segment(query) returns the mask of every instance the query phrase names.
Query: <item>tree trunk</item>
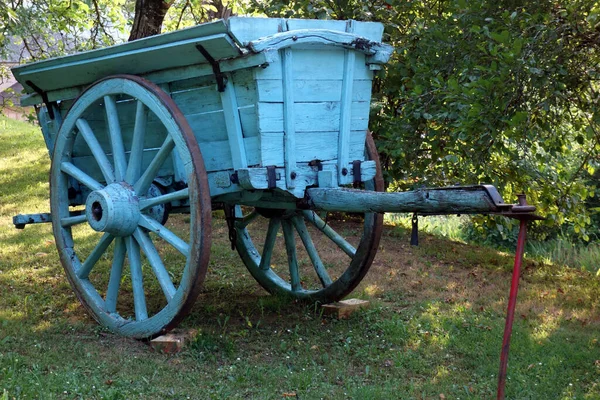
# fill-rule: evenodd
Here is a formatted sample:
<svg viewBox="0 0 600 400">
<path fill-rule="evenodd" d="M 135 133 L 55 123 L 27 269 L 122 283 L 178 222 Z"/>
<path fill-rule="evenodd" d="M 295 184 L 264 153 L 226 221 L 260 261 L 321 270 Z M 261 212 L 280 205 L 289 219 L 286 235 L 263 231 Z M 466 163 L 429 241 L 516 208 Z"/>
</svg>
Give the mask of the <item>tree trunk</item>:
<svg viewBox="0 0 600 400">
<path fill-rule="evenodd" d="M 160 34 L 163 21 L 168 10 L 174 2 L 174 0 L 136 0 L 134 21 L 128 42 L 145 37 Z M 222 0 L 208 0 L 204 2 L 212 5 L 216 8 L 216 12 L 211 10 L 207 12 L 208 21 L 216 19 L 226 19 L 232 16 L 232 9 L 222 3 Z"/>
<path fill-rule="evenodd" d="M 128 41 L 132 41 L 138 39 L 158 34 L 161 32 L 161 26 L 168 10 L 174 0 L 136 0 L 134 23 Z"/>
<path fill-rule="evenodd" d="M 216 12 L 211 10 L 208 11 L 208 20 L 221 19 L 227 19 L 232 16 L 232 9 L 222 3 L 222 0 L 211 0 L 207 2 L 214 6 L 217 10 Z"/>
</svg>

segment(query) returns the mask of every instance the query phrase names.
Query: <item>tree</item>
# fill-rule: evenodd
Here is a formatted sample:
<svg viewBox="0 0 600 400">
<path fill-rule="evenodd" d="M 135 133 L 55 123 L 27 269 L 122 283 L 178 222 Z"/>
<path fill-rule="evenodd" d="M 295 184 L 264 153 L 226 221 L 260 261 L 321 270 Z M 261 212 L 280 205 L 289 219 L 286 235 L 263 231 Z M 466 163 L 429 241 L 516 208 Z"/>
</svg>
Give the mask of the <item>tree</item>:
<svg viewBox="0 0 600 400">
<path fill-rule="evenodd" d="M 492 183 L 499 188 L 505 199 L 514 199 L 516 193 L 525 192 L 549 219 L 536 227 L 535 233 L 540 237 L 561 234 L 572 234 L 586 240 L 594 229 L 590 218 L 594 208 L 586 206 L 586 201 L 598 191 L 591 176 L 600 166 L 600 115 L 598 103 L 600 5 L 593 0 L 576 0 L 571 2 L 515 0 L 474 2 L 463 0 L 410 2 L 399 0 L 374 1 L 340 0 L 253 1 L 250 7 L 271 16 L 374 20 L 385 23 L 385 40 L 396 46 L 396 53 L 384 73 L 376 81 L 371 125 L 383 163 L 388 182 L 398 189 L 466 183 Z M 486 222 L 492 229 L 482 233 L 510 239 L 513 226 L 506 218 Z"/>
<path fill-rule="evenodd" d="M 223 4 L 222 0 L 203 0 L 198 1 L 188 0 L 180 2 L 173 0 L 136 0 L 134 21 L 129 38 L 130 41 L 160 33 L 166 16 L 171 8 L 175 17 L 173 20 L 169 27 L 173 29 L 179 29 L 186 20 L 196 24 L 220 18 L 224 19 L 229 18 L 232 14 L 236 4 L 229 3 Z"/>
<path fill-rule="evenodd" d="M 149 36 L 155 35 L 160 33 L 163 21 L 169 9 L 175 0 L 165 1 L 167 0 L 136 0 L 135 9 L 135 14 L 132 27 L 128 41 L 130 41 Z"/>
</svg>

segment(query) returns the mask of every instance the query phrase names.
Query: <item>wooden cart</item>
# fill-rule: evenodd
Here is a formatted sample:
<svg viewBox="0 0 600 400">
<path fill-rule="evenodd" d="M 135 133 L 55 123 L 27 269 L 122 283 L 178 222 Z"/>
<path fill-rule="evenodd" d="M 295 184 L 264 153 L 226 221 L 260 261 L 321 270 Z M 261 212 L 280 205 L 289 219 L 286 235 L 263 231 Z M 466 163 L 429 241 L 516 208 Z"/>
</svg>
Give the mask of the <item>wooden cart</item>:
<svg viewBox="0 0 600 400">
<path fill-rule="evenodd" d="M 392 47 L 381 43 L 383 25 L 363 22 L 232 18 L 107 48 L 43 61 L 15 68 L 13 72 L 28 94 L 21 103 L 35 106 L 52 162 L 50 177 L 50 214 L 18 215 L 13 222 L 19 227 L 38 222 L 52 222 L 56 245 L 67 276 L 79 299 L 99 323 L 122 335 L 138 338 L 153 337 L 174 327 L 194 304 L 209 265 L 212 210 L 224 208 L 229 227 L 229 238 L 253 277 L 268 291 L 321 303 L 342 299 L 356 287 L 370 267 L 379 243 L 383 211 L 414 212 L 421 214 L 468 213 L 528 214 L 533 207 L 506 205 L 493 187 L 481 186 L 426 189 L 402 193 L 385 193 L 376 148 L 367 130 L 373 74 L 390 58 Z M 361 213 L 361 230 L 348 233 L 327 223 L 322 213 L 335 211 Z M 346 259 L 344 269 L 336 272 L 317 249 L 322 238 L 333 242 Z M 300 250 L 307 255 L 307 263 L 297 255 Z"/>
</svg>

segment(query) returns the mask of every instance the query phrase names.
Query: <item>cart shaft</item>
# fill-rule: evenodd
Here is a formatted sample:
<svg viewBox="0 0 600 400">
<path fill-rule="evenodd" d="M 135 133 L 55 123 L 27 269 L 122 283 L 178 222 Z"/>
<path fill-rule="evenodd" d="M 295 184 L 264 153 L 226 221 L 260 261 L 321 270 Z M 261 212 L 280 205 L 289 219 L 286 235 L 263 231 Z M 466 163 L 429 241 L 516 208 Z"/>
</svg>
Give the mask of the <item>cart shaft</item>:
<svg viewBox="0 0 600 400">
<path fill-rule="evenodd" d="M 512 206 L 504 203 L 494 186 L 479 185 L 479 186 L 461 186 L 442 188 L 426 188 L 405 192 L 378 192 L 349 189 L 325 189 L 319 188 L 307 189 L 306 207 L 314 210 L 355 212 L 404 212 L 417 213 L 422 215 L 445 214 L 502 213 L 512 210 Z"/>
</svg>

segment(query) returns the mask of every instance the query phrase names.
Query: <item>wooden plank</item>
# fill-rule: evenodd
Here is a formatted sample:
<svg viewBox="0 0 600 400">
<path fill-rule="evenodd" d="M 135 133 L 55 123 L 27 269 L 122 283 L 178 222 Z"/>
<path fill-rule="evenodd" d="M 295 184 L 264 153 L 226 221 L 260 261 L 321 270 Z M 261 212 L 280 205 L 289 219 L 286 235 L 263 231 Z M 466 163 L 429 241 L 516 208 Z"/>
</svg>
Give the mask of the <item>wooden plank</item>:
<svg viewBox="0 0 600 400">
<path fill-rule="evenodd" d="M 307 29 L 328 29 L 336 31 L 346 31 L 346 26 L 348 21 L 324 20 L 292 19 L 287 19 L 288 30 Z M 352 21 L 354 28 L 354 33 L 358 36 L 377 42 L 381 41 L 384 25 L 378 22 L 366 22 Z"/>
<path fill-rule="evenodd" d="M 197 330 L 191 330 L 185 331 L 175 330 L 171 332 L 157 337 L 150 341 L 150 346 L 156 351 L 161 353 L 170 354 L 177 353 L 184 349 L 188 342 L 190 342 L 197 334 Z"/>
<path fill-rule="evenodd" d="M 315 102 L 311 103 L 294 103 L 295 125 L 296 132 L 336 131 L 339 130 L 340 108 L 339 102 L 324 102 L 318 103 Z M 269 103 L 259 102 L 257 110 L 259 129 L 260 134 L 266 132 L 284 132 L 283 104 L 277 103 Z M 351 115 L 351 130 L 367 130 L 370 105 L 368 102 L 352 102 Z"/>
<path fill-rule="evenodd" d="M 210 79 L 215 85 L 214 74 L 211 66 L 207 64 L 201 64 L 156 71 L 140 75 L 157 84 L 168 82 L 172 82 L 201 77 Z M 256 66 L 267 65 L 272 62 L 273 53 L 268 52 L 264 52 L 259 54 L 254 54 L 229 60 L 224 60 L 220 62 L 221 72 L 235 71 L 244 68 L 250 68 Z M 48 97 L 51 102 L 56 101 L 74 99 L 85 89 L 85 85 L 81 85 L 63 89 L 52 90 L 47 92 Z M 42 100 L 41 96 L 35 93 L 25 95 L 21 99 L 22 106 L 41 104 Z"/>
<path fill-rule="evenodd" d="M 319 172 L 317 168 L 306 165 L 297 165 L 296 170 L 297 175 L 294 188 L 288 188 L 285 179 L 285 168 L 276 168 L 275 173 L 277 178 L 275 183 L 277 188 L 286 191 L 299 198 L 304 198 L 306 187 L 318 184 L 318 176 Z M 245 189 L 252 190 L 252 189 L 263 190 L 269 189 L 267 174 L 267 168 L 257 167 L 259 168 L 248 168 L 238 170 L 239 185 Z M 361 179 L 365 181 L 370 180 L 375 176 L 376 170 L 376 166 L 374 161 L 366 161 L 361 166 Z M 332 163 L 323 163 L 323 171 L 336 171 L 336 165 Z M 333 189 L 334 194 L 338 192 L 338 189 Z"/>
<path fill-rule="evenodd" d="M 493 200 L 483 187 L 451 187 L 447 188 L 429 189 L 425 188 L 406 192 L 377 192 L 348 189 L 329 189 L 311 188 L 307 190 L 310 205 L 312 209 L 328 211 L 363 212 L 394 212 L 444 214 L 489 213 L 498 210 Z"/>
<path fill-rule="evenodd" d="M 184 115 L 193 115 L 219 111 L 223 110 L 219 93 L 215 89 L 215 84 L 208 86 L 199 86 L 198 88 L 189 90 L 172 92 L 171 96 L 178 106 Z"/>
<path fill-rule="evenodd" d="M 296 156 L 295 152 L 296 144 L 296 138 L 295 105 L 293 85 L 293 54 L 291 48 L 287 48 L 282 51 L 282 63 L 281 61 L 282 71 L 283 97 L 284 97 L 283 106 L 284 158 L 286 184 L 288 189 L 292 189 L 295 187 L 296 171 Z"/>
<path fill-rule="evenodd" d="M 235 17 L 228 20 L 229 29 L 232 35 L 239 44 L 244 45 L 253 40 L 263 37 L 272 35 L 279 32 L 279 24 L 276 19 L 239 17 Z M 286 19 L 287 30 L 310 29 L 327 29 L 337 31 L 345 31 L 345 27 L 346 21 L 327 20 Z M 383 24 L 375 22 L 355 22 L 356 26 L 356 34 L 373 41 L 380 41 L 383 33 Z"/>
<path fill-rule="evenodd" d="M 255 39 L 271 35 L 280 31 L 280 19 L 268 18 L 233 17 L 228 19 L 227 23 L 232 36 L 237 43 L 244 46 L 249 42 Z"/>
<path fill-rule="evenodd" d="M 191 127 L 198 142 L 221 141 L 227 139 L 227 132 L 225 126 L 225 118 L 223 110 L 213 112 L 198 114 L 186 115 L 186 119 Z"/>
<path fill-rule="evenodd" d="M 241 124 L 235 92 L 235 88 L 233 82 L 229 82 L 225 87 L 223 92 L 220 93 L 229 145 L 232 164 L 235 170 L 247 167 L 248 163 L 245 151 Z"/>
<path fill-rule="evenodd" d="M 252 69 L 244 69 L 246 70 L 241 70 L 231 73 L 231 79 L 235 86 L 236 97 L 239 107 L 251 106 L 255 105 L 258 97 L 257 92 L 257 88 Z"/>
<path fill-rule="evenodd" d="M 34 91 L 24 82 L 30 80 L 39 87 L 46 91 L 81 85 L 89 84 L 105 76 L 116 74 L 143 74 L 153 71 L 204 63 L 208 63 L 197 49 L 196 45 L 200 44 L 216 59 L 235 57 L 241 55 L 240 51 L 227 34 L 219 34 L 200 38 L 196 37 L 185 40 L 172 42 L 149 47 L 131 49 L 123 45 L 118 53 L 113 51 L 104 53 L 100 50 L 93 54 L 83 53 L 62 58 L 60 65 L 53 65 L 56 59 L 51 60 L 50 66 L 43 62 L 31 64 L 24 68 L 18 70 L 18 79 L 29 92 Z"/>
<path fill-rule="evenodd" d="M 345 50 L 344 68 L 339 125 L 338 148 L 338 178 L 340 182 L 348 175 L 348 170 L 347 165 L 349 161 L 349 157 L 350 135 L 352 127 L 352 95 L 354 79 L 356 52 L 349 50 Z M 353 25 L 349 22 L 347 29 L 350 33 L 354 29 Z"/>
<path fill-rule="evenodd" d="M 217 142 L 209 142 L 199 143 L 201 151 L 207 171 L 220 171 L 234 169 L 232 161 L 231 152 L 228 139 Z M 260 161 L 259 144 L 258 137 L 243 138 L 245 153 L 248 165 L 258 165 Z"/>
<path fill-rule="evenodd" d="M 342 79 L 317 80 L 311 79 L 296 79 L 294 82 L 294 97 L 297 102 L 312 102 L 335 101 L 340 101 L 342 90 Z M 256 85 L 258 96 L 258 101 L 263 102 L 283 102 L 283 93 L 281 80 L 273 79 L 260 79 L 256 81 Z M 352 86 L 352 101 L 370 101 L 372 84 L 372 80 L 355 80 Z"/>
<path fill-rule="evenodd" d="M 294 49 L 294 61 L 292 72 L 294 79 L 299 80 L 307 79 L 314 80 L 321 80 L 342 79 L 344 70 L 344 49 L 336 48 L 330 48 L 328 49 Z M 366 67 L 366 60 L 365 55 L 361 53 L 356 53 L 356 70 L 355 79 L 362 80 L 373 80 L 373 72 Z M 259 68 L 255 69 L 255 75 L 256 79 L 282 79 L 281 67 L 275 62 L 266 68 Z"/>
<path fill-rule="evenodd" d="M 301 135 L 302 140 L 296 142 L 295 152 L 297 162 L 309 162 L 313 160 L 318 160 L 325 161 L 337 159 L 338 154 L 336 145 L 338 141 L 339 131 L 324 131 L 320 132 L 306 132 Z M 283 166 L 283 132 L 267 132 L 261 134 L 261 162 L 263 166 L 272 165 Z M 352 131 L 350 137 L 349 156 L 350 160 L 364 160 L 364 147 L 366 135 L 366 130 Z"/>
<path fill-rule="evenodd" d="M 253 104 L 239 109 L 240 117 L 242 127 L 243 137 L 253 137 L 258 136 L 258 125 L 256 108 Z"/>
<path fill-rule="evenodd" d="M 368 308 L 370 303 L 366 300 L 354 299 L 348 299 L 329 304 L 323 304 L 321 307 L 325 315 L 333 315 L 340 319 L 345 319 L 349 318 L 352 314 L 361 309 Z"/>
</svg>

